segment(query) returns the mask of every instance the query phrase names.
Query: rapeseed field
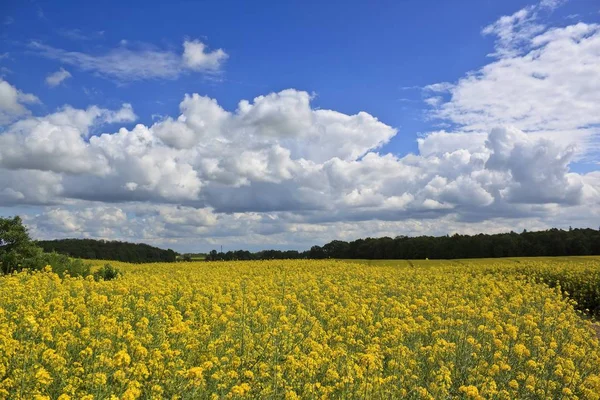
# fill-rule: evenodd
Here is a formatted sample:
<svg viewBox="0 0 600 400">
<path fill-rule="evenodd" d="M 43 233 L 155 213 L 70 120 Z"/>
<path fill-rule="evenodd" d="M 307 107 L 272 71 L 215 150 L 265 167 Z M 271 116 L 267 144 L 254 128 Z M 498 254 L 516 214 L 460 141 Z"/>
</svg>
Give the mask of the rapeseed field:
<svg viewBox="0 0 600 400">
<path fill-rule="evenodd" d="M 62 279 L 51 271 L 23 272 L 0 278 L 0 399 L 235 399 L 240 398 L 317 399 L 600 399 L 600 348 L 590 320 L 599 296 L 600 262 L 591 258 L 574 261 L 528 260 L 473 262 L 428 262 L 362 265 L 354 262 L 322 261 L 203 262 L 135 265 L 116 263 L 124 275 L 111 281 L 66 277 Z"/>
</svg>

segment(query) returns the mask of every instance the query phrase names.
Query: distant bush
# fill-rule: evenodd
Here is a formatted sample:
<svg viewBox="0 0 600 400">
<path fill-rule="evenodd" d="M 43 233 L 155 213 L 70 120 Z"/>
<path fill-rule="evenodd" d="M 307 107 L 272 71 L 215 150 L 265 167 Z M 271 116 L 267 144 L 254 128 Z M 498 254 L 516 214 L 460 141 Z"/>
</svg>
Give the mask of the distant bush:
<svg viewBox="0 0 600 400">
<path fill-rule="evenodd" d="M 41 250 L 24 258 L 10 257 L 6 258 L 13 258 L 12 262 L 8 263 L 4 260 L 2 272 L 7 273 L 17 272 L 24 269 L 35 270 L 42 270 L 48 265 L 52 267 L 52 271 L 57 274 L 62 278 L 67 274 L 71 276 L 86 276 L 91 274 L 90 266 L 79 259 L 72 259 L 67 256 L 53 252 L 51 253 L 43 253 Z"/>
<path fill-rule="evenodd" d="M 79 259 L 72 259 L 67 256 L 53 252 L 51 253 L 44 253 L 41 258 L 41 262 L 37 264 L 35 269 L 42 269 L 44 265 L 49 265 L 52 267 L 52 271 L 62 277 L 67 274 L 71 276 L 88 276 L 91 272 L 90 265 L 85 263 Z"/>
<path fill-rule="evenodd" d="M 96 281 L 102 280 L 106 281 L 115 279 L 122 275 L 120 271 L 118 269 L 107 263 L 93 274 Z"/>
</svg>

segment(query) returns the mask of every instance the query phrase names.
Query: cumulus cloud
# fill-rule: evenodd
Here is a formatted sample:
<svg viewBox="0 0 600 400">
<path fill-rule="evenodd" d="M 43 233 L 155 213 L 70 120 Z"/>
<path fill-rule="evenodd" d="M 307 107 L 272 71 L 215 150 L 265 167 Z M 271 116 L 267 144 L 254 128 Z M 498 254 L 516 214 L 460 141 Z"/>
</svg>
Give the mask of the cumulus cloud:
<svg viewBox="0 0 600 400">
<path fill-rule="evenodd" d="M 217 216 L 208 208 L 199 209 L 179 206 L 157 205 L 138 205 L 134 207 L 127 204 L 117 205 L 98 205 L 90 206 L 66 205 L 49 207 L 41 213 L 24 217 L 26 222 L 31 226 L 35 236 L 41 238 L 54 238 L 83 237 L 116 240 L 144 241 L 151 242 L 167 237 L 171 238 L 200 236 L 209 234 L 208 228 L 214 226 L 217 222 Z"/>
<path fill-rule="evenodd" d="M 45 80 L 47 85 L 51 87 L 55 87 L 59 85 L 64 81 L 72 76 L 70 72 L 69 72 L 63 68 L 60 68 L 59 70 L 55 72 L 48 75 Z"/>
<path fill-rule="evenodd" d="M 540 14 L 545 8 L 558 6 L 560 2 L 545 2 L 539 5 L 525 8 L 512 15 L 503 17 L 483 30 L 485 34 L 496 36 L 496 60 L 452 83 L 445 82 L 429 86 L 425 93 L 434 93 L 427 98 L 428 104 L 436 106 L 431 115 L 458 125 L 462 131 L 477 131 L 490 130 L 493 126 L 509 125 L 514 126 L 534 136 L 550 138 L 563 144 L 575 143 L 578 157 L 590 156 L 600 150 L 600 53 L 600 25 L 580 23 L 563 27 L 548 28 L 540 23 Z M 444 89 L 448 95 L 442 102 L 435 92 Z"/>
<path fill-rule="evenodd" d="M 41 102 L 35 95 L 22 92 L 0 77 L 0 126 L 9 123 L 22 116 L 31 113 L 26 107 L 25 104 L 33 104 Z"/>
<path fill-rule="evenodd" d="M 102 175 L 107 173 L 110 167 L 105 158 L 90 149 L 90 144 L 85 140 L 94 125 L 110 122 L 130 122 L 134 120 L 135 116 L 130 105 L 125 104 L 121 110 L 112 111 L 93 106 L 85 110 L 74 109 L 68 106 L 57 112 L 43 117 L 31 117 L 23 119 L 9 126 L 0 136 L 0 166 L 9 169 L 27 169 L 53 172 L 58 173 L 87 173 L 95 175 Z"/>
<path fill-rule="evenodd" d="M 9 170 L 0 168 L 0 206 L 29 205 L 49 205 L 64 202 L 62 180 L 62 175 L 49 171 L 27 170 Z"/>
<path fill-rule="evenodd" d="M 184 41 L 183 63 L 188 68 L 197 71 L 207 71 L 205 70 L 218 71 L 221 65 L 229 56 L 221 49 L 218 49 L 212 52 L 208 51 L 205 44 L 198 40 L 187 41 Z"/>
<path fill-rule="evenodd" d="M 509 184 L 504 188 L 500 190 L 500 194 L 511 202 L 534 203 L 550 203 L 577 204 L 581 202 L 584 183 L 579 174 L 569 173 L 568 165 L 573 157 L 574 147 L 561 148 L 551 141 L 545 139 L 531 140 L 523 132 L 514 129 L 493 129 L 489 136 L 486 145 L 492 152 L 486 163 L 486 169 L 493 171 L 501 171 L 510 173 L 511 179 Z"/>
<path fill-rule="evenodd" d="M 167 118 L 149 126 L 139 124 L 132 129 L 121 128 L 117 132 L 90 135 L 90 131 L 106 122 L 130 122 L 136 117 L 129 104 L 115 111 L 91 107 L 83 111 L 67 107 L 45 117 L 30 117 L 14 123 L 0 137 L 0 167 L 17 172 L 34 170 L 60 177 L 54 192 L 34 194 L 20 190 L 14 178 L 5 184 L 4 195 L 25 204 L 47 198 L 54 203 L 57 195 L 65 201 L 96 201 L 116 203 L 146 201 L 212 210 L 218 213 L 290 213 L 303 216 L 314 223 L 356 220 L 401 220 L 420 215 L 424 218 L 437 218 L 450 214 L 475 220 L 504 215 L 511 206 L 515 212 L 526 212 L 528 207 L 552 204 L 575 207 L 585 200 L 595 202 L 596 181 L 570 172 L 568 166 L 574 156 L 574 149 L 543 138 L 536 138 L 514 127 L 498 128 L 477 134 L 436 132 L 419 139 L 420 153 L 402 157 L 378 153 L 377 149 L 398 132 L 368 114 L 347 115 L 331 110 L 312 109 L 308 92 L 286 90 L 240 102 L 236 111 L 226 111 L 212 99 L 195 94 L 184 96 L 178 118 Z M 171 213 L 172 222 L 183 216 Z"/>
<path fill-rule="evenodd" d="M 126 213 L 121 209 L 117 207 L 107 206 L 98 206 L 72 210 L 65 208 L 52 208 L 34 217 L 36 233 L 43 237 L 45 232 L 50 232 L 61 237 L 84 237 L 109 238 L 117 232 L 128 229 L 127 226 L 128 219 Z"/>
<path fill-rule="evenodd" d="M 61 49 L 38 42 L 32 42 L 29 47 L 45 58 L 57 60 L 83 70 L 93 72 L 105 77 L 122 81 L 130 81 L 156 79 L 175 79 L 184 73 L 191 71 L 207 73 L 218 73 L 228 56 L 223 49 L 209 51 L 205 44 L 197 40 L 187 40 L 183 42 L 184 51 L 180 53 L 170 50 L 158 49 L 147 46 L 133 49 L 128 47 L 126 43 L 103 54 L 92 54 Z"/>
<path fill-rule="evenodd" d="M 331 158 L 348 161 L 355 160 L 385 143 L 397 132 L 368 114 L 347 115 L 329 110 L 311 109 L 309 95 L 305 92 L 287 90 L 258 97 L 251 102 L 243 100 L 236 111 L 228 112 L 221 108 L 216 101 L 196 94 L 185 97 L 180 106 L 181 114 L 177 119 L 167 118 L 151 126 L 137 125 L 131 130 L 122 127 L 118 132 L 90 136 L 90 131 L 105 123 L 130 122 L 136 118 L 129 104 L 115 111 L 92 107 L 82 111 L 68 107 L 46 116 L 25 118 L 11 125 L 0 137 L 0 167 L 16 170 L 30 169 L 65 174 L 64 191 L 66 196 L 90 200 L 113 201 L 149 200 L 202 202 L 216 195 L 207 190 L 206 196 L 200 194 L 204 186 L 235 188 L 262 183 L 277 184 L 305 176 Z"/>
<path fill-rule="evenodd" d="M 445 227 L 469 233 L 474 226 L 489 228 L 488 221 L 500 218 L 521 227 L 518 217 L 547 224 L 547 217 L 565 209 L 600 208 L 600 178 L 595 174 L 572 174 L 568 166 L 574 156 L 574 148 L 527 134 L 514 127 L 496 128 L 488 132 L 468 133 L 435 132 L 419 139 L 419 153 L 399 157 L 376 150 L 397 132 L 368 114 L 346 115 L 333 111 L 312 109 L 308 93 L 288 90 L 241 103 L 235 111 L 226 111 L 214 100 L 194 94 L 183 98 L 179 117 L 163 119 L 151 126 L 138 125 L 131 129 L 122 128 L 113 133 L 89 134 L 104 123 L 133 120 L 134 114 L 129 104 L 113 111 L 93 107 L 83 110 L 66 108 L 44 117 L 28 117 L 10 126 L 0 137 L 0 206 L 48 204 L 49 208 L 27 220 L 37 237 L 78 236 L 139 240 L 167 246 L 172 239 L 181 245 L 195 237 L 207 246 L 226 239 L 228 243 L 282 244 L 295 240 L 293 247 L 341 236 L 333 229 L 350 229 L 348 239 L 375 232 L 379 235 L 394 229 L 419 234 L 418 226 L 439 232 L 431 221 L 444 221 Z"/>
</svg>

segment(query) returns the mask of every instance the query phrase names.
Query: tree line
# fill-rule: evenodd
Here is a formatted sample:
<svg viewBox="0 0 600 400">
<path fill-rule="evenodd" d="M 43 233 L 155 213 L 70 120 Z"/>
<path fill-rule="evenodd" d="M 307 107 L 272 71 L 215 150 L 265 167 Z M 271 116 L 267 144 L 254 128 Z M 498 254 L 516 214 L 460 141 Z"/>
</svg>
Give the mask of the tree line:
<svg viewBox="0 0 600 400">
<path fill-rule="evenodd" d="M 321 246 L 314 246 L 309 250 L 300 252 L 294 251 L 266 250 L 252 253 L 244 250 L 223 252 L 211 251 L 206 258 L 207 261 L 224 260 L 294 259 L 304 258 L 317 259 L 332 258 L 341 259 L 430 259 L 485 258 L 549 256 L 600 255 L 600 231 L 587 228 L 563 230 L 554 228 L 543 231 L 515 233 L 465 235 L 427 236 L 409 237 L 405 236 L 358 239 L 350 242 L 335 240 Z"/>
<path fill-rule="evenodd" d="M 245 260 L 257 260 L 280 259 L 303 259 L 310 258 L 310 251 L 304 251 L 300 252 L 295 250 L 264 250 L 256 252 L 252 252 L 245 250 L 239 250 L 223 252 L 219 252 L 213 250 L 205 256 L 205 261 L 222 261 Z"/>
<path fill-rule="evenodd" d="M 177 260 L 178 253 L 170 249 L 166 250 L 141 243 L 133 243 L 117 241 L 112 241 L 88 239 L 59 239 L 61 240 L 38 241 L 35 243 L 47 252 L 55 252 L 76 258 L 87 259 L 113 260 L 134 263 L 165 262 L 173 262 Z"/>
<path fill-rule="evenodd" d="M 303 259 L 426 259 L 486 258 L 509 257 L 547 256 L 600 255 L 600 230 L 586 228 L 565 230 L 553 228 L 545 231 L 514 233 L 465 235 L 427 236 L 410 237 L 404 236 L 358 239 L 350 242 L 334 240 L 322 246 L 316 245 L 305 251 L 287 250 L 266 250 L 255 252 L 244 250 L 221 252 L 213 250 L 205 256 L 206 261 L 226 260 Z M 0 266 L 6 274 L 24 267 L 37 269 L 47 265 L 64 265 L 65 270 L 73 271 L 84 266 L 72 264 L 76 261 L 67 258 L 116 260 L 135 263 L 189 261 L 200 259 L 204 254 L 180 254 L 170 249 L 166 250 L 140 243 L 86 239 L 67 239 L 32 242 L 19 217 L 0 218 Z"/>
</svg>

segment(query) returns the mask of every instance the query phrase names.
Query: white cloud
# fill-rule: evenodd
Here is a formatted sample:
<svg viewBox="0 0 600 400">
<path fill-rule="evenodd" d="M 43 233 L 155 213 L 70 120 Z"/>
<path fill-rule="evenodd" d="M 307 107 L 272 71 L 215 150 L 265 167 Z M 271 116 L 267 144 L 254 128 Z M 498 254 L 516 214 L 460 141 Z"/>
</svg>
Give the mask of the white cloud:
<svg viewBox="0 0 600 400">
<path fill-rule="evenodd" d="M 217 222 L 217 216 L 213 214 L 211 210 L 206 208 L 198 209 L 187 207 L 163 205 L 146 205 L 140 204 L 133 207 L 126 204 L 117 205 L 95 205 L 91 206 L 71 205 L 50 207 L 38 214 L 25 216 L 25 220 L 32 229 L 32 233 L 35 237 L 44 239 L 48 238 L 79 237 L 98 238 L 112 240 L 123 240 L 152 242 L 167 237 L 173 238 L 203 236 L 208 234 L 208 228 L 213 227 Z"/>
<path fill-rule="evenodd" d="M 68 106 L 57 112 L 43 117 L 29 117 L 21 120 L 8 127 L 6 131 L 0 134 L 0 167 L 15 169 L 34 169 L 42 171 L 50 171 L 58 173 L 89 173 L 97 175 L 106 174 L 110 167 L 105 158 L 91 150 L 89 144 L 85 140 L 93 126 L 104 123 L 113 122 L 131 122 L 135 118 L 130 105 L 125 104 L 121 110 L 112 111 L 92 106 L 85 110 L 74 109 Z"/>
<path fill-rule="evenodd" d="M 470 153 L 480 153 L 484 147 L 487 133 L 483 132 L 479 133 L 468 132 L 454 132 L 439 131 L 435 132 L 431 132 L 425 136 L 417 139 L 419 153 L 423 156 L 430 156 L 430 155 L 448 152 L 451 153 L 460 150 L 466 150 Z"/>
<path fill-rule="evenodd" d="M 176 121 L 171 118 L 166 118 L 161 122 L 153 126 L 154 133 L 166 144 L 175 148 L 182 149 L 194 147 L 197 143 L 211 139 L 222 135 L 221 128 L 228 116 L 227 112 L 221 108 L 215 100 L 195 94 L 191 96 L 186 95 L 184 99 L 180 104 L 181 115 Z"/>
<path fill-rule="evenodd" d="M 69 175 L 63 184 L 66 196 L 91 200 L 115 201 L 119 200 L 206 201 L 199 193 L 205 185 L 236 188 L 264 183 L 277 184 L 303 177 L 330 159 L 352 161 L 386 142 L 397 132 L 364 112 L 351 116 L 328 110 L 315 110 L 310 107 L 308 93 L 292 90 L 258 97 L 252 102 L 242 101 L 235 112 L 226 112 L 213 100 L 196 94 L 185 97 L 180 106 L 181 114 L 177 119 L 168 118 L 148 127 L 138 124 L 132 131 L 124 128 L 115 133 L 90 136 L 90 131 L 104 123 L 129 122 L 136 117 L 128 103 L 119 110 L 113 111 L 92 107 L 85 110 L 77 110 L 69 107 L 44 117 L 28 117 L 10 126 L 0 137 L 0 166 L 11 169 L 33 169 Z M 217 196 L 207 190 L 207 196 Z"/>
<path fill-rule="evenodd" d="M 53 87 L 55 87 L 59 85 L 64 81 L 72 76 L 70 72 L 69 72 L 63 68 L 60 68 L 59 70 L 55 72 L 48 75 L 45 80 L 48 86 Z"/>
<path fill-rule="evenodd" d="M 65 208 L 51 208 L 43 213 L 34 217 L 36 234 L 43 238 L 45 232 L 51 233 L 55 237 L 90 237 L 110 239 L 114 240 L 112 236 L 119 232 L 128 231 L 127 225 L 128 219 L 127 215 L 121 208 L 110 206 L 98 206 L 72 210 Z"/>
<path fill-rule="evenodd" d="M 90 201 L 113 202 L 145 201 L 185 205 L 185 213 L 164 213 L 173 224 L 193 207 L 201 209 L 208 207 L 218 213 L 291 213 L 301 223 L 318 223 L 355 220 L 405 220 L 420 215 L 424 218 L 437 218 L 448 215 L 479 221 L 508 214 L 544 213 L 540 206 L 558 203 L 565 207 L 598 203 L 597 179 L 569 172 L 568 166 L 574 156 L 573 148 L 529 135 L 515 128 L 500 128 L 478 134 L 437 132 L 419 139 L 420 154 L 399 158 L 390 154 L 380 155 L 375 150 L 397 132 L 365 113 L 349 116 L 329 110 L 315 110 L 310 107 L 310 96 L 303 92 L 287 90 L 280 93 L 257 97 L 253 102 L 242 101 L 236 112 L 227 112 L 211 99 L 196 95 L 186 96 L 180 106 L 181 114 L 177 119 L 168 118 L 150 126 L 138 125 L 131 130 L 121 128 L 118 132 L 88 136 L 101 123 L 132 120 L 135 116 L 129 104 L 114 112 L 90 106 L 87 110 L 64 109 L 42 118 L 26 118 L 12 125 L 0 137 L 0 164 L 9 176 L 15 172 L 37 170 L 59 177 L 54 191 L 38 194 L 21 190 L 12 179 L 4 184 L 4 196 L 22 204 L 37 203 L 46 197 L 48 202 Z"/>
<path fill-rule="evenodd" d="M 9 170 L 0 168 L 0 205 L 5 206 L 21 205 L 25 204 L 32 205 L 46 205 L 64 202 L 62 180 L 62 175 L 50 171 L 28 170 Z"/>
<path fill-rule="evenodd" d="M 522 51 L 522 47 L 527 45 L 530 39 L 537 34 L 544 30 L 544 26 L 535 22 L 537 19 L 537 7 L 533 6 L 529 6 L 520 10 L 509 16 L 503 16 L 495 22 L 485 27 L 481 32 L 485 35 L 493 35 L 497 36 L 496 47 L 496 52 L 491 56 L 504 57 L 509 57 L 518 55 Z"/>
<path fill-rule="evenodd" d="M 506 187 L 500 190 L 500 195 L 512 202 L 531 203 L 545 203 L 578 204 L 582 201 L 584 183 L 581 175 L 569 173 L 568 164 L 572 160 L 574 151 L 573 147 L 561 148 L 551 141 L 544 139 L 532 140 L 522 132 L 514 129 L 495 129 L 490 133 L 486 145 L 492 152 L 486 163 L 486 168 L 492 171 L 508 171 L 512 179 Z"/>
<path fill-rule="evenodd" d="M 225 111 L 215 100 L 195 94 L 186 96 L 181 103 L 179 117 L 164 119 L 151 126 L 138 125 L 131 129 L 121 128 L 116 132 L 90 136 L 91 131 L 106 123 L 129 122 L 136 118 L 129 104 L 115 111 L 92 107 L 80 111 L 69 107 L 44 117 L 28 117 L 10 126 L 0 137 L 0 166 L 8 170 L 36 170 L 60 176 L 60 190 L 53 192 L 64 201 L 76 200 L 112 202 L 146 201 L 212 208 L 217 212 L 310 212 L 314 222 L 377 219 L 405 219 L 420 213 L 430 217 L 452 213 L 467 218 L 483 219 L 504 213 L 509 205 L 524 211 L 531 205 L 560 204 L 565 206 L 581 204 L 587 193 L 594 193 L 596 183 L 569 171 L 568 166 L 574 156 L 573 148 L 527 134 L 515 128 L 500 128 L 478 134 L 437 132 L 419 139 L 420 154 L 399 158 L 389 154 L 381 155 L 375 151 L 397 132 L 365 112 L 350 116 L 335 111 L 310 108 L 310 94 L 291 89 L 241 102 L 235 112 Z M 51 196 L 28 194 L 7 182 L 6 196 L 19 196 L 23 205 L 47 197 L 51 203 L 57 200 Z"/>
<path fill-rule="evenodd" d="M 229 57 L 222 49 L 218 49 L 211 52 L 207 51 L 206 45 L 198 40 L 188 41 L 184 41 L 183 63 L 188 68 L 197 71 L 219 71 L 221 64 Z"/>
<path fill-rule="evenodd" d="M 544 25 L 539 23 L 540 15 L 554 10 L 568 1 L 566 0 L 542 0 L 538 4 L 529 6 L 521 9 L 511 15 L 503 16 L 493 23 L 483 28 L 482 33 L 485 35 L 493 35 L 497 37 L 495 48 L 496 52 L 490 55 L 502 58 L 515 56 L 520 54 L 529 49 L 531 39 L 538 34 L 546 29 Z"/>
<path fill-rule="evenodd" d="M 440 85 L 449 88 L 449 99 L 441 101 L 433 112 L 434 117 L 443 119 L 458 125 L 462 131 L 483 131 L 495 126 L 511 125 L 538 137 L 545 137 L 563 143 L 576 143 L 578 157 L 591 156 L 600 149 L 600 25 L 580 23 L 560 28 L 546 28 L 536 24 L 533 29 L 531 19 L 536 8 L 526 8 L 511 16 L 501 18 L 483 31 L 498 35 L 498 59 L 469 74 L 451 86 L 446 83 Z M 515 26 L 528 25 L 528 27 L 515 31 Z M 434 98 L 431 102 L 438 103 L 438 99 Z"/>
<path fill-rule="evenodd" d="M 24 104 L 33 104 L 41 102 L 35 95 L 24 93 L 4 80 L 0 76 L 0 126 L 9 123 L 19 117 L 30 113 Z"/>
<path fill-rule="evenodd" d="M 369 150 L 375 149 L 386 143 L 396 134 L 396 130 L 380 122 L 374 117 L 364 112 L 353 115 L 347 115 L 331 110 L 311 110 L 310 105 L 311 96 L 307 93 L 291 89 L 255 98 L 253 102 L 241 101 L 233 124 L 239 126 L 237 135 L 241 140 L 245 136 L 258 142 L 274 142 L 290 150 L 292 159 L 302 158 L 316 162 L 322 162 L 335 157 L 347 160 L 354 160 Z"/>
<path fill-rule="evenodd" d="M 428 85 L 426 85 L 423 89 L 427 91 L 436 92 L 447 92 L 453 89 L 454 87 L 455 86 L 451 83 L 447 82 L 439 82 L 441 83 L 436 83 Z"/>
<path fill-rule="evenodd" d="M 427 104 L 434 107 L 437 106 L 443 102 L 443 97 L 439 96 L 432 96 L 434 97 L 429 97 L 424 100 Z"/>
<path fill-rule="evenodd" d="M 132 105 L 128 103 L 124 103 L 120 109 L 115 111 L 106 111 L 104 110 L 100 112 L 101 121 L 108 124 L 126 122 L 133 122 L 137 119 L 137 115 L 134 113 Z"/>
<path fill-rule="evenodd" d="M 539 2 L 540 7 L 548 9 L 553 10 L 557 8 L 568 1 L 569 0 L 543 0 Z"/>
<path fill-rule="evenodd" d="M 103 54 L 91 54 L 80 52 L 64 50 L 37 42 L 32 42 L 30 47 L 44 57 L 57 60 L 83 70 L 93 72 L 105 77 L 122 81 L 129 81 L 155 79 L 174 79 L 189 71 L 212 73 L 219 72 L 223 63 L 227 58 L 227 54 L 221 49 L 208 51 L 205 44 L 197 40 L 189 41 L 185 40 L 183 45 L 184 49 L 182 54 L 173 51 L 153 48 L 147 46 L 133 50 L 127 46 L 127 42 L 122 43 L 120 47 L 114 48 Z"/>
</svg>

